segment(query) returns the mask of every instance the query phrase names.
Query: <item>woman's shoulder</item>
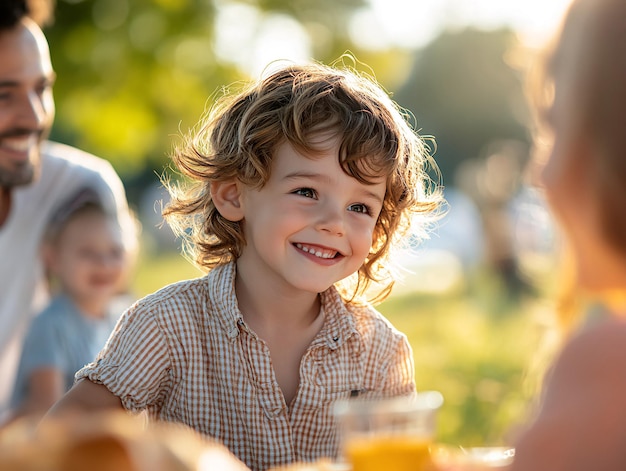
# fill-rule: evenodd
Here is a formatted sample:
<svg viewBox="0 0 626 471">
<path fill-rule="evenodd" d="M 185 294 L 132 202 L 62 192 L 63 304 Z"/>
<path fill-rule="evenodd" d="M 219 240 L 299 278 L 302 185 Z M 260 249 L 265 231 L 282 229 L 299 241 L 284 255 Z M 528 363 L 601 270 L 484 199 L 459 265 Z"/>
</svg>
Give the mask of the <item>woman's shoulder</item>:
<svg viewBox="0 0 626 471">
<path fill-rule="evenodd" d="M 626 437 L 623 426 L 626 421 L 626 405 L 623 399 L 626 394 L 626 377 L 624 370 L 626 363 L 626 322 L 611 320 L 586 328 L 571 339 L 563 348 L 548 376 L 540 410 L 536 419 L 518 441 L 513 469 L 566 469 L 570 470 L 607 469 L 624 469 L 623 443 Z"/>
<path fill-rule="evenodd" d="M 604 363 L 613 360 L 621 362 L 622 369 L 626 360 L 626 319 L 608 319 L 585 328 L 572 337 L 572 338 L 564 347 L 559 361 L 565 362 L 576 361 L 577 363 L 582 361 L 582 366 L 589 362 L 596 360 L 600 360 Z"/>
<path fill-rule="evenodd" d="M 626 320 L 607 320 L 586 328 L 577 334 L 565 344 L 554 365 L 549 378 L 550 387 L 559 395 L 569 390 L 587 391 L 612 396 L 617 392 L 621 395 L 626 394 L 626 375 L 623 370 L 626 366 Z"/>
</svg>

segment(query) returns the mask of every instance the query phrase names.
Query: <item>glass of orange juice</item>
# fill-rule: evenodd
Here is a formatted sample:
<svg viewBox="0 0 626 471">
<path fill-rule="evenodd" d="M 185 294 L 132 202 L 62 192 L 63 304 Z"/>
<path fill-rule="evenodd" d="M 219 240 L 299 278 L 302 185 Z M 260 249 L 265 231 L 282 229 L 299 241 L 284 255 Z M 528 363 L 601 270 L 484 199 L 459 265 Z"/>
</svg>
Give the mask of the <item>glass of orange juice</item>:
<svg viewBox="0 0 626 471">
<path fill-rule="evenodd" d="M 353 471 L 379 471 L 385 469 L 391 469 L 395 471 L 432 471 L 436 469 L 430 454 L 436 430 L 435 421 L 437 412 L 443 402 L 443 396 L 437 391 L 420 392 L 417 396 L 382 399 L 364 399 L 356 398 L 338 402 L 334 408 L 340 429 L 342 460 L 349 463 Z"/>
</svg>

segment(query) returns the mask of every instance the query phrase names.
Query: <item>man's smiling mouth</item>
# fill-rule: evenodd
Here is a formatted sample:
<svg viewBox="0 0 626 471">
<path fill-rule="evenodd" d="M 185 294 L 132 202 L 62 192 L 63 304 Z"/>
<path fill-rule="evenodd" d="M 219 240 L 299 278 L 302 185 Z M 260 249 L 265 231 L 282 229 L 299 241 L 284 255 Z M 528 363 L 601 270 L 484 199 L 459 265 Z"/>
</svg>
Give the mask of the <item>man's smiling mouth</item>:
<svg viewBox="0 0 626 471">
<path fill-rule="evenodd" d="M 24 136 L 23 134 L 19 136 L 11 137 L 3 137 L 0 141 L 0 147 L 9 150 L 16 152 L 26 152 L 38 144 L 37 136 L 33 135 Z"/>
</svg>

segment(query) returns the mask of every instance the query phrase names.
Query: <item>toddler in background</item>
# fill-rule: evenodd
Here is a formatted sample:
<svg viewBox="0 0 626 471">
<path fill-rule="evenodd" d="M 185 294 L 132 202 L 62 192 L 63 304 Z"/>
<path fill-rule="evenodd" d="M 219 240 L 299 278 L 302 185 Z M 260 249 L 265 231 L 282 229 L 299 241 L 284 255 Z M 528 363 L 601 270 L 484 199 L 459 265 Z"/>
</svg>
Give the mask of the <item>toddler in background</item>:
<svg viewBox="0 0 626 471">
<path fill-rule="evenodd" d="M 87 191 L 83 191 L 54 215 L 47 228 L 42 247 L 42 256 L 54 296 L 48 305 L 32 322 L 24 343 L 12 399 L 12 406 L 15 416 L 32 415 L 42 415 L 72 386 L 75 372 L 94 359 L 107 340 L 119 316 L 112 308 L 113 300 L 119 293 L 127 265 L 127 260 L 120 228 L 115 219 Z"/>
</svg>

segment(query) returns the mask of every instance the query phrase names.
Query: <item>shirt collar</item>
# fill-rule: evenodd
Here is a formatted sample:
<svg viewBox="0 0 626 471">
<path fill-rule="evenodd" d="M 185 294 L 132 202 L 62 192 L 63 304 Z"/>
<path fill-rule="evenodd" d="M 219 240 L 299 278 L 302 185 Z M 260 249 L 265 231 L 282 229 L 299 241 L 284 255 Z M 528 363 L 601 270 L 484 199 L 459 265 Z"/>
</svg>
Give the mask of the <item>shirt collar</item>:
<svg viewBox="0 0 626 471">
<path fill-rule="evenodd" d="M 210 316 L 217 316 L 228 337 L 232 339 L 236 337 L 239 333 L 238 324 L 243 321 L 235 293 L 235 275 L 236 273 L 234 261 L 230 263 L 213 268 L 207 276 L 209 297 L 208 303 L 211 307 L 210 312 Z"/>
<path fill-rule="evenodd" d="M 347 307 L 334 285 L 321 293 L 321 301 L 325 316 L 324 326 L 317 338 L 321 340 L 326 346 L 332 350 L 337 349 L 349 340 L 357 331 L 353 315 Z"/>
<path fill-rule="evenodd" d="M 220 323 L 226 332 L 229 338 L 234 339 L 239 333 L 239 326 L 243 321 L 235 293 L 235 284 L 236 266 L 234 261 L 212 269 L 207 276 L 209 297 L 208 303 L 211 307 L 211 315 L 218 317 Z M 325 291 L 321 293 L 321 306 L 322 312 L 325 317 L 324 324 L 320 332 L 313 341 L 312 346 L 327 346 L 330 350 L 335 350 L 348 341 L 357 331 L 353 315 L 348 308 L 335 287 L 332 286 Z"/>
</svg>

